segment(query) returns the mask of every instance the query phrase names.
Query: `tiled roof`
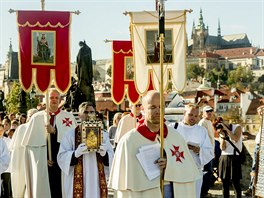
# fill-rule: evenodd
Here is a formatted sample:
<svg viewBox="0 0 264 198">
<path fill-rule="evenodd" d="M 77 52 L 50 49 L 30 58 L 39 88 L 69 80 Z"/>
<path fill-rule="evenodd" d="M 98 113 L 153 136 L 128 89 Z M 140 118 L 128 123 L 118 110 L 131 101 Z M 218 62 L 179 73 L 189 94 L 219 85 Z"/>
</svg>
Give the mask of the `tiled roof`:
<svg viewBox="0 0 264 198">
<path fill-rule="evenodd" d="M 264 100 L 263 98 L 261 99 L 252 99 L 252 100 L 248 109 L 246 113 L 248 115 L 256 115 L 257 113 L 257 108 L 262 105 L 264 105 Z"/>
<path fill-rule="evenodd" d="M 199 56 L 199 58 L 219 58 L 219 55 L 213 52 L 214 53 L 210 52 L 202 52 Z"/>
<path fill-rule="evenodd" d="M 255 55 L 257 51 L 257 48 L 255 47 L 247 47 L 245 48 L 236 48 L 220 50 L 215 50 L 215 54 L 217 54 L 222 57 L 225 58 L 226 58 L 226 57 L 230 59 L 235 58 L 253 58 Z"/>
<path fill-rule="evenodd" d="M 259 49 L 259 50 L 256 54 L 256 56 L 264 56 L 264 49 Z"/>
</svg>

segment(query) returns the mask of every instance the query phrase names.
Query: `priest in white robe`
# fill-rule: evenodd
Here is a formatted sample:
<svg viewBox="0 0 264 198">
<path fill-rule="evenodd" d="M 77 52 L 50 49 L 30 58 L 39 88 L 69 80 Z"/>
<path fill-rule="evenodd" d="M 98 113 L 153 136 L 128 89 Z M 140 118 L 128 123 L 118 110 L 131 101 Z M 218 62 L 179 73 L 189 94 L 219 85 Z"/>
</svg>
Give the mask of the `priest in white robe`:
<svg viewBox="0 0 264 198">
<path fill-rule="evenodd" d="M 22 141 L 22 145 L 25 146 L 25 169 L 27 194 L 26 196 L 35 198 L 42 197 L 48 198 L 50 197 L 54 197 L 58 198 L 62 197 L 61 171 L 57 163 L 57 155 L 59 148 L 60 143 L 63 136 L 65 132 L 72 128 L 75 128 L 77 125 L 76 121 L 72 113 L 64 111 L 59 109 L 59 104 L 61 99 L 60 94 L 56 89 L 52 88 L 49 91 L 49 124 L 47 124 L 47 111 L 41 111 L 34 114 L 31 118 L 26 129 L 25 134 Z M 49 132 L 50 138 L 51 152 L 52 160 L 49 160 L 47 150 L 48 152 L 47 136 Z"/>
<path fill-rule="evenodd" d="M 103 131 L 103 141 L 100 147 L 100 151 L 88 151 L 85 143 L 82 143 L 81 134 L 81 126 L 79 126 L 75 129 L 72 129 L 65 134 L 62 140 L 57 158 L 59 166 L 63 172 L 63 177 L 65 194 L 67 198 L 77 197 L 92 198 L 107 198 L 107 187 L 105 175 L 104 170 L 104 166 L 111 166 L 112 160 L 114 153 L 107 133 Z M 79 116 L 81 121 L 86 121 L 94 110 L 93 106 L 86 102 L 85 102 L 80 105 L 79 110 Z"/>
<path fill-rule="evenodd" d="M 182 122 L 178 123 L 177 130 L 182 136 L 187 143 L 190 150 L 192 156 L 200 172 L 201 176 L 204 175 L 202 171 L 205 164 L 206 164 L 212 160 L 214 156 L 213 149 L 209 136 L 206 129 L 203 127 L 197 124 L 198 119 L 199 115 L 199 107 L 193 104 L 189 104 L 185 106 L 184 118 Z M 201 177 L 201 179 L 196 181 L 196 198 L 200 198 L 203 177 Z"/>
<path fill-rule="evenodd" d="M 6 171 L 9 165 L 10 161 L 10 156 L 8 148 L 6 144 L 2 138 L 1 136 L 0 139 L 0 175 L 5 171 Z M 1 129 L 3 133 L 4 131 L 3 124 L 1 127 L 0 125 L 0 131 Z M 2 182 L 0 178 L 0 187 Z M 0 191 L 0 197 L 1 195 L 1 189 Z"/>
<path fill-rule="evenodd" d="M 131 112 L 123 117 L 121 119 L 118 124 L 116 131 L 115 138 L 114 137 L 115 145 L 116 145 L 122 137 L 125 134 L 132 129 L 136 127 L 136 123 L 141 119 L 142 119 L 141 108 L 141 103 L 135 104 L 137 105 L 132 105 L 132 102 L 130 105 Z M 136 116 L 133 115 L 135 114 Z"/>
<path fill-rule="evenodd" d="M 135 197 L 153 197 L 157 198 L 162 197 L 160 186 L 160 175 L 152 179 L 148 178 L 144 170 L 136 156 L 142 146 L 159 144 L 160 138 L 159 134 L 160 124 L 160 94 L 156 91 L 149 91 L 146 96 L 143 97 L 143 105 L 145 120 L 141 120 L 136 128 L 125 134 L 118 144 L 115 154 L 110 174 L 109 187 L 115 190 L 118 198 Z M 164 188 L 165 196 L 184 197 L 195 197 L 195 181 L 201 177 L 184 139 L 172 128 L 164 125 L 164 158 L 159 158 L 151 163 L 157 164 L 160 168 L 164 169 Z"/>
<path fill-rule="evenodd" d="M 12 193 L 13 197 L 21 198 L 24 197 L 26 188 L 25 169 L 25 165 L 24 167 L 25 161 L 25 147 L 21 145 L 21 143 L 25 134 L 26 128 L 28 124 L 29 123 L 25 123 L 18 126 L 18 127 L 12 138 L 11 145 L 11 160 L 10 164 L 11 170 L 11 179 Z M 36 109 L 29 109 L 27 113 L 27 121 L 29 121 L 30 117 L 35 113 L 39 111 Z"/>
</svg>

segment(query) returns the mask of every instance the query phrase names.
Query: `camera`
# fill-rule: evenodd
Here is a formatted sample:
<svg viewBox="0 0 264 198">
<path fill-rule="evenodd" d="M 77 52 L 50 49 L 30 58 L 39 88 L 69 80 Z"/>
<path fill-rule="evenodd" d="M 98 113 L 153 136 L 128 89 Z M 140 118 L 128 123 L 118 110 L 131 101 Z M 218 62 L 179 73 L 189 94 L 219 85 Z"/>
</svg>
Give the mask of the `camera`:
<svg viewBox="0 0 264 198">
<path fill-rule="evenodd" d="M 223 127 L 221 123 L 219 123 L 215 126 L 216 128 L 217 129 L 223 129 Z"/>
</svg>

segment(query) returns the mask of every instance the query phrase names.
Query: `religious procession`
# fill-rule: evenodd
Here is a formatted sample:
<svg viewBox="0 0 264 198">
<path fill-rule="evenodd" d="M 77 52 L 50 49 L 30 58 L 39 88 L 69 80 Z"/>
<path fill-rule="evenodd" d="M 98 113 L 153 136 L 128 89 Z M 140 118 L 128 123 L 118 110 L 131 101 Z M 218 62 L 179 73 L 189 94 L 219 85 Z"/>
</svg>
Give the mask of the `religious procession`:
<svg viewBox="0 0 264 198">
<path fill-rule="evenodd" d="M 246 162 L 251 156 L 246 156 L 244 143 L 245 131 L 243 124 L 216 113 L 216 107 L 213 103 L 196 101 L 190 102 L 182 101 L 181 111 L 172 120 L 166 112 L 175 100 L 166 105 L 165 97 L 169 83 L 177 93 L 182 93 L 187 85 L 186 52 L 186 30 L 187 16 L 193 10 L 165 10 L 165 0 L 152 1 L 156 10 L 138 12 L 130 11 L 123 14 L 130 17 L 130 40 L 105 40 L 112 44 L 111 99 L 116 108 L 107 115 L 99 111 L 94 85 L 94 76 L 92 50 L 87 44 L 85 40 L 79 41 L 79 49 L 74 67 L 76 78 L 71 75 L 71 39 L 70 30 L 81 11 L 50 11 L 45 9 L 45 1 L 41 0 L 41 10 L 10 10 L 10 13 L 16 13 L 19 38 L 19 50 L 18 54 L 19 74 L 18 112 L 10 112 L 3 108 L 4 97 L 0 95 L 0 172 L 1 198 L 158 198 L 255 197 L 264 197 L 263 184 L 263 162 L 261 142 L 263 138 L 263 113 L 264 103 L 256 103 L 254 107 L 259 125 L 253 157 L 250 162 Z M 42 102 L 32 105 L 32 97 L 27 96 L 34 90 L 41 95 Z M 249 187 L 241 184 L 245 173 L 250 177 Z M 245 172 L 245 163 L 249 163 L 250 172 Z M 218 186 L 219 195 L 214 194 L 215 186 Z M 31 103 L 30 108 L 26 107 L 30 98 Z M 122 103 L 126 103 L 126 108 L 121 108 Z"/>
</svg>

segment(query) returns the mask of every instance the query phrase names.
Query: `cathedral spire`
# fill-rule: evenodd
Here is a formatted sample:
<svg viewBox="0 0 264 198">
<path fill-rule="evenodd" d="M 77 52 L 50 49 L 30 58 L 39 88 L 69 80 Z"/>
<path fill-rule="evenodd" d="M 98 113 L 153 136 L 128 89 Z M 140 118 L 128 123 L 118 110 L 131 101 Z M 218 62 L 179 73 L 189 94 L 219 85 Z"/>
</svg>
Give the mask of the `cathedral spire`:
<svg viewBox="0 0 264 198">
<path fill-rule="evenodd" d="M 200 14 L 199 21 L 199 25 L 200 29 L 204 29 L 205 27 L 204 26 L 202 13 L 202 9 L 200 7 Z"/>
<path fill-rule="evenodd" d="M 13 52 L 12 45 L 12 39 L 10 37 L 10 39 L 9 52 L 12 53 Z"/>
<path fill-rule="evenodd" d="M 193 19 L 193 24 L 192 31 L 194 34 L 195 30 L 195 21 Z"/>
<path fill-rule="evenodd" d="M 221 37 L 221 32 L 220 23 L 220 19 L 218 19 L 218 23 L 217 36 Z"/>
</svg>

